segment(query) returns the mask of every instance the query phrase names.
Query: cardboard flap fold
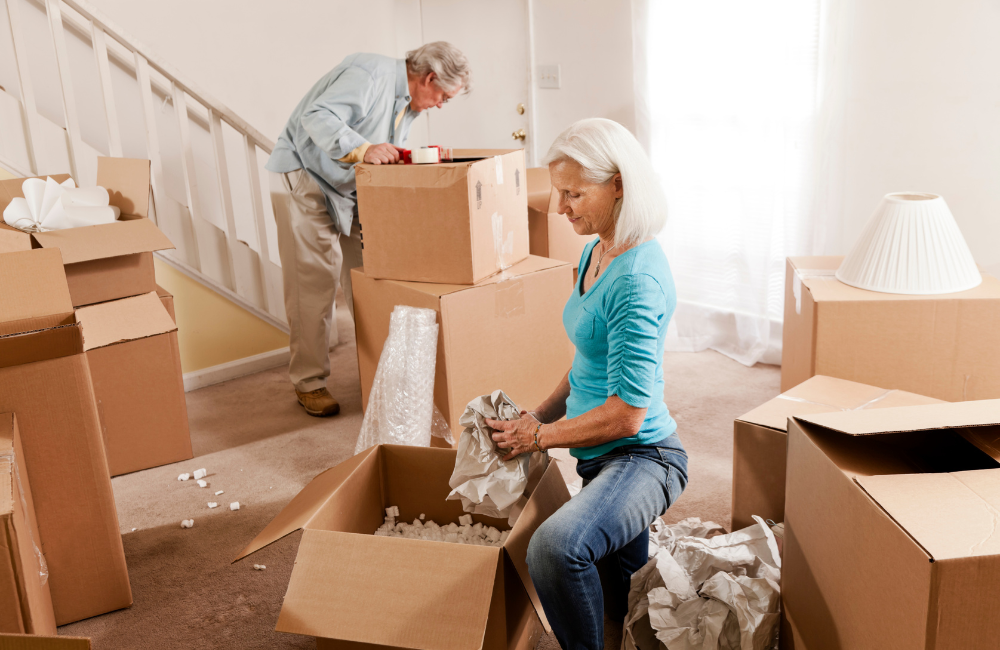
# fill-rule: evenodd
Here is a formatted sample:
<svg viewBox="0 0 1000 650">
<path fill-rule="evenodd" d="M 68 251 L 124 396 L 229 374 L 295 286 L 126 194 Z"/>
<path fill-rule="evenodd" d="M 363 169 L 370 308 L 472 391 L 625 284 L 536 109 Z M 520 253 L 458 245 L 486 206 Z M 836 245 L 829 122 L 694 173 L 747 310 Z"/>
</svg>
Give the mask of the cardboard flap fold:
<svg viewBox="0 0 1000 650">
<path fill-rule="evenodd" d="M 455 545 L 307 529 L 303 534 L 297 557 L 276 627 L 276 631 L 412 650 L 481 650 L 489 613 L 495 577 L 501 562 L 499 548 Z"/>
<path fill-rule="evenodd" d="M 139 339 L 175 331 L 177 327 L 155 292 L 142 295 L 81 308 L 77 312 L 77 320 L 83 325 L 85 350 L 90 350 L 122 342 Z"/>
<path fill-rule="evenodd" d="M 233 561 L 238 561 L 268 545 L 306 526 L 315 515 L 362 464 L 371 457 L 376 461 L 379 447 L 375 446 L 318 475 L 297 494 L 287 506 L 283 509 L 248 546 L 243 549 Z"/>
<path fill-rule="evenodd" d="M 797 416 L 797 419 L 842 433 L 855 436 L 894 433 L 986 426 L 1000 424 L 1000 399 L 950 403 L 946 402 L 925 405 Z"/>
<path fill-rule="evenodd" d="M 0 337 L 0 368 L 10 367 L 83 353 L 83 336 L 81 326 L 77 323 L 39 331 Z"/>
<path fill-rule="evenodd" d="M 119 208 L 122 214 L 143 217 L 148 217 L 148 210 L 150 179 L 150 161 L 142 159 L 99 157 L 96 184 L 108 190 L 110 204 Z"/>
<path fill-rule="evenodd" d="M 72 322 L 73 308 L 60 251 L 29 250 L 0 255 L 0 336 L 43 329 Z"/>
<path fill-rule="evenodd" d="M 60 248 L 64 264 L 70 264 L 120 256 L 175 248 L 169 239 L 148 219 L 138 219 L 120 220 L 113 223 L 39 233 L 32 235 L 41 248 Z"/>
<path fill-rule="evenodd" d="M 551 626 L 548 622 L 529 573 L 526 561 L 528 545 L 533 534 L 544 521 L 571 498 L 564 480 L 556 462 L 550 462 L 546 470 L 517 520 L 506 542 L 504 547 L 524 586 L 546 632 L 551 633 Z"/>
<path fill-rule="evenodd" d="M 1000 518 L 1000 470 L 993 469 L 951 473 L 856 477 L 855 481 L 897 524 L 935 560 L 941 560 L 1000 554 L 1000 527 L 996 526 Z"/>
</svg>

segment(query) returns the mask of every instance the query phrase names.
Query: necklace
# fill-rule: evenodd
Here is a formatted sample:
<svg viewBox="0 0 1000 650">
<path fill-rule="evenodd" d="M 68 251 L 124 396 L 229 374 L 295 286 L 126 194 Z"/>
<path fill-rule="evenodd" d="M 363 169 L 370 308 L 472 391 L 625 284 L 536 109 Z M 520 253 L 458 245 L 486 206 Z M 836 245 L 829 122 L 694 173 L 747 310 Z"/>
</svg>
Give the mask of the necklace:
<svg viewBox="0 0 1000 650">
<path fill-rule="evenodd" d="M 601 265 L 606 254 L 618 247 L 617 244 L 610 248 L 603 251 L 599 258 L 598 262 L 595 269 L 595 279 L 600 275 Z M 602 249 L 604 249 L 604 245 L 602 241 Z"/>
</svg>

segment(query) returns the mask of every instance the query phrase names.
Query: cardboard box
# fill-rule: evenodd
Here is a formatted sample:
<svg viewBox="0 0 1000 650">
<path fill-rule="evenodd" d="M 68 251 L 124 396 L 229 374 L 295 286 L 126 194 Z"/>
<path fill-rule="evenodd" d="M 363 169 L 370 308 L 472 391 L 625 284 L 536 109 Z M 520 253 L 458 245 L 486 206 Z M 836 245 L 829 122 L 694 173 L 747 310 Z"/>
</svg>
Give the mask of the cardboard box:
<svg viewBox="0 0 1000 650">
<path fill-rule="evenodd" d="M 363 260 L 368 274 L 374 278 L 470 285 L 480 281 L 525 258 L 529 255 L 524 150 L 455 150 L 456 162 L 428 165 L 380 165 L 360 164 L 356 166 L 358 208 L 364 243 Z"/>
<path fill-rule="evenodd" d="M 564 261 L 573 265 L 577 270 L 584 247 L 597 236 L 582 236 L 577 234 L 565 216 L 558 214 L 558 198 L 550 184 L 548 168 L 529 168 L 527 172 L 528 194 L 529 246 L 530 254 Z"/>
<path fill-rule="evenodd" d="M 163 306 L 167 311 L 172 320 L 176 323 L 176 317 L 174 309 L 174 296 L 165 289 L 158 285 L 156 285 L 156 292 Z"/>
<path fill-rule="evenodd" d="M 38 531 L 29 480 L 23 463 L 24 459 L 16 418 L 13 413 L 0 413 L 0 632 L 56 635 L 56 627 L 47 577 L 47 570 L 42 553 L 42 542 Z"/>
<path fill-rule="evenodd" d="M 900 407 L 936 403 L 940 400 L 897 390 L 885 389 L 835 378 L 817 375 L 736 419 L 734 425 L 733 479 L 732 506 L 732 530 L 738 530 L 754 524 L 753 514 L 776 522 L 784 521 L 787 426 L 788 417 L 831 412 Z"/>
<path fill-rule="evenodd" d="M 833 276 L 843 257 L 796 257 L 787 259 L 781 390 L 786 391 L 816 373 L 889 388 L 895 388 L 950 401 L 977 400 L 1000 397 L 1000 340 L 996 325 L 1000 320 L 1000 279 L 985 274 L 981 286 L 964 292 L 932 296 L 916 296 L 880 293 L 853 288 L 838 281 Z"/>
<path fill-rule="evenodd" d="M 59 249 L 40 249 L 0 255 L 0 353 L 0 412 L 16 413 L 38 526 L 49 571 L 49 585 L 57 625 L 61 625 L 129 606 L 132 600 L 119 526 L 81 325 L 75 321 Z"/>
<path fill-rule="evenodd" d="M 115 476 L 193 458 L 177 336 L 177 327 L 155 292 L 143 295 L 77 309 L 77 319 L 83 326 L 86 353 L 102 423 L 110 475 Z"/>
<path fill-rule="evenodd" d="M 785 543 L 782 572 L 783 601 L 804 642 L 811 648 L 878 649 L 950 649 L 995 648 L 1000 634 L 1000 531 L 997 526 L 1000 503 L 1000 449 L 994 444 L 1000 432 L 1000 399 L 800 416 L 789 421 Z"/>
<path fill-rule="evenodd" d="M 527 545 L 535 529 L 570 498 L 555 462 L 529 481 L 530 498 L 502 548 L 373 536 L 391 505 L 399 507 L 399 521 L 412 521 L 421 514 L 442 525 L 456 521 L 464 512 L 459 501 L 446 501 L 456 452 L 449 449 L 378 445 L 315 477 L 239 556 L 238 560 L 300 528 L 304 529 L 295 564 L 276 627 L 278 631 L 319 637 L 317 648 L 367 648 L 377 646 L 426 650 L 533 649 L 541 634 L 541 627 L 549 628 L 526 566 Z M 507 530 L 506 521 L 473 515 L 473 521 Z"/>
<path fill-rule="evenodd" d="M 85 637 L 43 636 L 12 634 L 0 634 L 0 650 L 91 650 L 90 639 Z"/>
<path fill-rule="evenodd" d="M 396 304 L 432 309 L 438 312 L 439 332 L 434 392 L 435 403 L 451 427 L 457 440 L 462 428 L 458 421 L 470 400 L 501 388 L 521 407 L 532 408 L 550 395 L 572 364 L 573 350 L 562 324 L 562 311 L 572 289 L 570 267 L 566 263 L 532 256 L 500 276 L 495 276 L 474 286 L 434 284 L 372 279 L 363 268 L 353 269 L 356 336 L 363 405 L 367 408 L 368 399 L 383 346 L 389 332 L 390 315 Z"/>
<path fill-rule="evenodd" d="M 120 208 L 121 215 L 118 221 L 108 224 L 30 234 L 17 231 L 0 222 L 0 252 L 38 248 L 57 248 L 61 250 L 73 305 L 81 306 L 150 292 L 156 290 L 152 251 L 174 248 L 168 238 L 148 218 L 150 177 L 149 160 L 100 157 L 98 161 L 97 184 L 109 190 L 111 204 Z M 14 197 L 22 197 L 23 178 L 0 181 L 0 214 Z M 69 178 L 68 174 L 52 175 L 53 180 L 61 182 Z"/>
</svg>

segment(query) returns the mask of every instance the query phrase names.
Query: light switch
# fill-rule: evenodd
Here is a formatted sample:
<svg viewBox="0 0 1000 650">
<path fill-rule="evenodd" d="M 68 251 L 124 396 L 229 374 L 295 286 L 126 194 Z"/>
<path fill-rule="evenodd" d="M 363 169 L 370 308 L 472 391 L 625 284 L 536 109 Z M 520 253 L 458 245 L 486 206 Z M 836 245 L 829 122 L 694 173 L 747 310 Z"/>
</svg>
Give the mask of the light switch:
<svg viewBox="0 0 1000 650">
<path fill-rule="evenodd" d="M 560 67 L 557 63 L 553 65 L 538 65 L 538 87 L 544 89 L 560 89 Z"/>
</svg>

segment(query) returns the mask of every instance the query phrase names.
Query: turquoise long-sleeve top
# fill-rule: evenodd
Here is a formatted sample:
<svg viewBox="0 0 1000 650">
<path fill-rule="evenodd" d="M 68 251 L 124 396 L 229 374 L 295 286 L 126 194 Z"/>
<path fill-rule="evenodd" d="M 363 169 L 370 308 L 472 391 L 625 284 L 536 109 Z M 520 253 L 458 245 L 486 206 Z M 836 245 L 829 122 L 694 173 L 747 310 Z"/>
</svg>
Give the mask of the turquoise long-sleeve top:
<svg viewBox="0 0 1000 650">
<path fill-rule="evenodd" d="M 577 351 L 569 374 L 570 394 L 567 400 L 567 418 L 577 417 L 605 403 L 610 396 L 616 395 L 631 406 L 648 409 L 638 434 L 596 446 L 571 449 L 571 454 L 578 459 L 596 458 L 619 446 L 657 442 L 675 433 L 677 426 L 664 402 L 663 357 L 667 327 L 676 306 L 676 293 L 668 262 L 659 243 L 654 240 L 639 245 L 614 258 L 586 293 L 583 293 L 583 280 L 591 261 L 592 252 L 599 238 L 585 246 L 580 260 L 578 281 L 563 313 L 563 324 Z"/>
<path fill-rule="evenodd" d="M 351 154 L 367 144 L 391 143 L 401 147 L 405 142 L 412 122 L 419 113 L 407 109 L 399 122 L 395 118 L 405 109 L 410 101 L 405 61 L 375 54 L 357 53 L 349 56 L 317 82 L 296 107 L 278 139 L 266 166 L 269 171 L 283 173 L 304 169 L 323 190 L 332 220 L 340 233 L 349 234 L 356 206 L 355 174 Z"/>
</svg>

